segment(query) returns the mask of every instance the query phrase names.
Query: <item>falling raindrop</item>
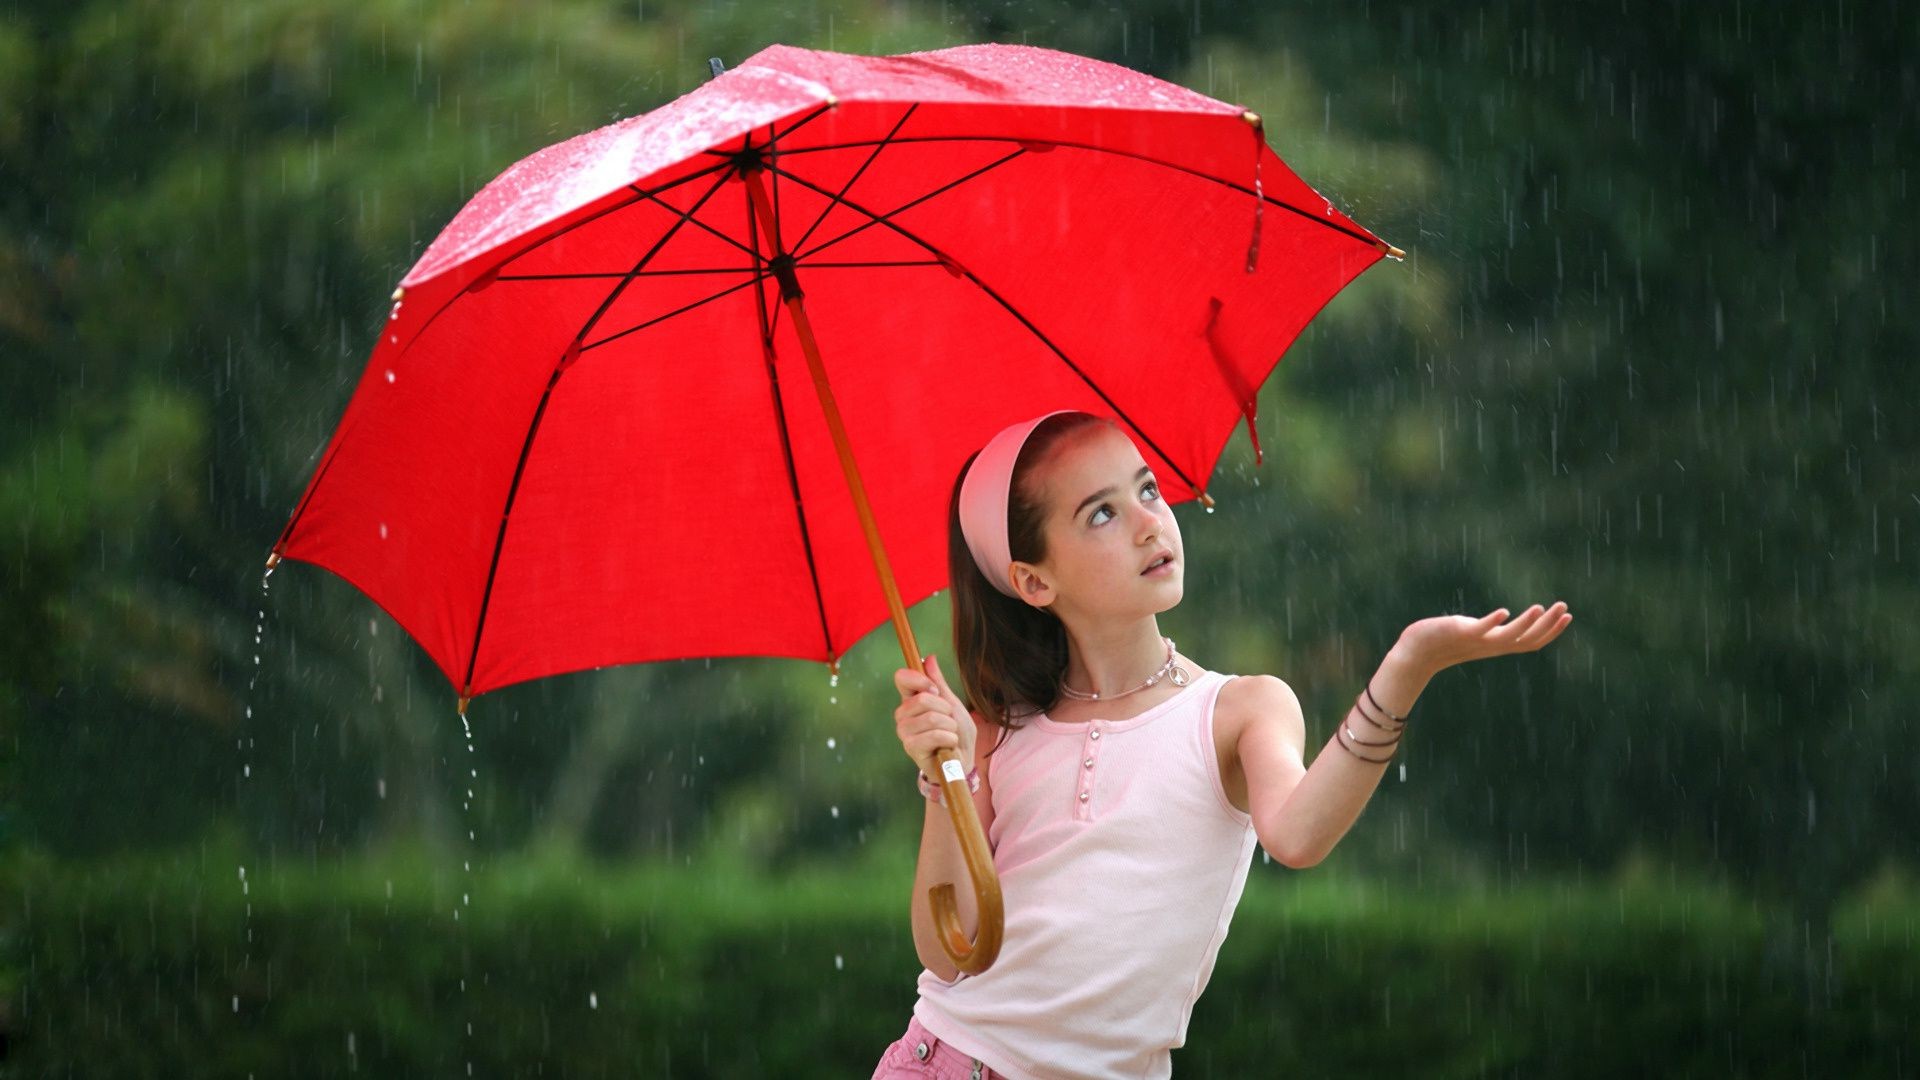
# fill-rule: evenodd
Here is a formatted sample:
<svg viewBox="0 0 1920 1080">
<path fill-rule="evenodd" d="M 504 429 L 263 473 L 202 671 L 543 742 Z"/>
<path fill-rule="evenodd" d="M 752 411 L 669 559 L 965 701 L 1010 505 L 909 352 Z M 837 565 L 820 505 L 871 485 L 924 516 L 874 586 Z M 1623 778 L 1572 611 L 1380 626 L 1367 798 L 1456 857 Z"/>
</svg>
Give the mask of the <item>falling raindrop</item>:
<svg viewBox="0 0 1920 1080">
<path fill-rule="evenodd" d="M 589 999 L 590 1008 L 597 1010 L 598 1005 L 597 996 L 597 992 L 590 992 Z"/>
<path fill-rule="evenodd" d="M 463 814 L 468 820 L 469 857 L 472 852 L 476 834 L 473 828 L 471 805 L 475 791 L 469 785 L 466 789 L 467 798 L 463 802 Z M 475 752 L 471 727 L 463 706 L 458 712 L 466 747 L 470 754 Z M 470 858 L 463 860 L 463 874 L 467 877 L 462 895 L 462 906 L 470 906 L 470 896 L 472 876 Z M 471 1004 L 466 987 L 467 980 L 463 977 L 460 982 L 462 1001 L 466 1005 L 468 1016 L 466 1027 L 469 1038 L 472 1033 Z M 457 907 L 454 911 L 454 919 L 462 924 L 462 934 L 466 933 L 467 923 L 460 918 L 461 912 Z M 477 779 L 477 767 L 469 765 L 470 780 Z M 473 1064 L 470 1058 L 466 1061 L 467 1075 L 473 1075 Z M 469 955 L 469 950 L 463 950 L 463 956 Z"/>
<path fill-rule="evenodd" d="M 836 747 L 836 740 L 833 736 L 826 739 L 826 744 L 827 748 L 832 749 Z"/>
<path fill-rule="evenodd" d="M 265 610 L 273 566 L 269 564 L 262 575 L 260 605 L 257 609 L 253 655 L 254 669 L 247 686 L 247 700 L 243 708 L 244 719 L 251 721 L 253 713 L 251 698 L 257 686 L 261 668 L 261 648 L 264 636 Z M 250 945 L 253 939 L 251 923 L 251 899 L 245 901 L 243 911 L 243 946 L 240 966 L 244 971 L 251 963 Z M 250 780 L 251 774 L 250 751 L 255 743 L 248 724 L 248 732 L 244 738 L 236 740 L 236 747 L 242 750 L 241 780 Z M 237 864 L 237 875 L 243 898 L 250 897 L 250 885 L 245 864 Z M 232 1000 L 234 1013 L 239 1012 L 239 996 L 235 994 Z M 241 793 L 236 792 L 236 799 L 242 798 Z"/>
</svg>

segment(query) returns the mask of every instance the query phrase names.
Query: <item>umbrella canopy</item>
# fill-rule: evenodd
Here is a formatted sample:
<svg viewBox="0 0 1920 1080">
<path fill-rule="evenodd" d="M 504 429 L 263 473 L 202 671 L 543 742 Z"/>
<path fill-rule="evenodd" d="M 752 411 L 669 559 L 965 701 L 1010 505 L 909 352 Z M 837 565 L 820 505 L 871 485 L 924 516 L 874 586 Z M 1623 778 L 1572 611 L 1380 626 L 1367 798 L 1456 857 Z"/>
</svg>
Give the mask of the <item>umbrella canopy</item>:
<svg viewBox="0 0 1920 1080">
<path fill-rule="evenodd" d="M 622 663 L 732 654 L 837 660 L 890 614 L 946 585 L 946 499 L 963 459 L 1003 425 L 1053 408 L 1111 415 L 1135 440 L 1171 503 L 1199 497 L 1231 431 L 1302 326 L 1343 286 L 1391 249 L 1298 179 L 1269 147 L 1252 112 L 1123 67 L 1036 47 L 983 44 L 878 58 L 774 46 L 663 107 L 553 145 L 518 162 L 476 194 L 409 270 L 355 392 L 273 552 L 331 570 L 370 596 L 419 642 L 463 698 L 546 675 Z M 828 381 L 871 509 L 865 523 L 823 406 Z M 811 362 L 787 303 L 802 297 L 818 360 Z M 862 532 L 875 525 L 892 567 L 877 575 Z"/>
</svg>

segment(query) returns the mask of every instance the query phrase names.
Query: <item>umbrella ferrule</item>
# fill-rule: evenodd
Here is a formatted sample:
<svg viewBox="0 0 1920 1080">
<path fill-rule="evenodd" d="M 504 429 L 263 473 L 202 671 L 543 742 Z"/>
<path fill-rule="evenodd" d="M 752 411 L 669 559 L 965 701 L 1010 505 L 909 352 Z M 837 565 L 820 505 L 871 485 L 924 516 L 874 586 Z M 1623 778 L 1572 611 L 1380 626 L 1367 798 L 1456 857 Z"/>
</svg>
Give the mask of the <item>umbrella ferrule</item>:
<svg viewBox="0 0 1920 1080">
<path fill-rule="evenodd" d="M 804 296 L 796 275 L 794 257 L 789 253 L 783 253 L 768 259 L 768 267 L 780 284 L 783 299 L 797 299 Z"/>
</svg>

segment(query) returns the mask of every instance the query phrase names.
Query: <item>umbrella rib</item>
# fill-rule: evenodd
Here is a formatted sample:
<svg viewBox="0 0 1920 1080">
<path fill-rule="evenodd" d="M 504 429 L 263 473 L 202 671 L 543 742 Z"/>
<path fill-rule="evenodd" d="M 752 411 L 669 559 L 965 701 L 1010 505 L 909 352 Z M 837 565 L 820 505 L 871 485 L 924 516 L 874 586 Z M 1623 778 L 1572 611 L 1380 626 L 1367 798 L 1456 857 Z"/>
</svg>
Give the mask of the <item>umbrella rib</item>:
<svg viewBox="0 0 1920 1080">
<path fill-rule="evenodd" d="M 1054 146 L 1069 147 L 1130 158 L 1182 172 L 1255 197 L 1256 192 L 1250 187 L 1185 166 L 1179 165 L 1143 154 L 1085 143 L 1048 139 L 1043 141 Z M 1294 213 L 1311 222 L 1334 230 L 1378 249 L 1384 242 L 1364 236 L 1341 224 L 1325 220 L 1323 216 L 1262 194 L 1256 196 L 1266 203 Z M 968 135 L 909 137 L 891 140 L 895 143 L 914 142 L 1019 142 L 1013 136 Z M 851 149 L 874 144 L 874 140 L 859 140 L 850 142 L 799 147 L 783 152 L 792 155 L 828 150 Z"/>
<path fill-rule="evenodd" d="M 299 521 L 310 503 L 340 446 L 344 444 L 345 431 L 341 430 L 332 442 L 318 471 L 299 501 L 272 549 L 277 552 L 283 551 Z M 573 230 L 642 200 L 637 196 L 606 207 L 570 224 L 552 235 L 537 240 L 498 263 L 501 267 Z M 445 311 L 466 292 L 455 291 L 415 331 L 401 351 L 402 358 Z M 653 191 L 667 191 L 686 183 L 729 167 L 730 163 L 721 162 L 697 170 L 668 182 Z M 349 415 L 342 418 L 342 425 L 352 416 L 349 408 Z"/>
<path fill-rule="evenodd" d="M 727 168 L 730 163 L 722 162 L 695 171 L 652 189 L 642 190 L 633 184 L 625 185 L 636 193 L 635 197 L 624 199 L 587 216 L 548 236 L 540 238 L 497 264 L 502 267 L 575 230 L 601 218 L 642 201 L 644 197 L 671 190 L 691 181 Z"/>
<path fill-rule="evenodd" d="M 775 362 L 773 324 L 768 318 L 765 291 L 757 283 L 770 274 L 761 270 L 762 262 L 756 253 L 755 264 L 758 273 L 755 289 L 756 311 L 761 334 L 763 358 L 769 380 L 783 456 L 799 525 L 799 529 L 829 666 L 836 666 L 836 659 L 828 622 L 801 492 L 797 480 L 797 468 L 793 458 L 787 421 Z M 750 241 L 757 254 L 758 248 L 757 222 L 751 200 L 751 193 L 743 183 L 743 194 L 747 200 L 747 215 Z"/>
<path fill-rule="evenodd" d="M 498 276 L 497 281 L 540 281 L 620 278 L 733 273 L 752 273 L 754 269 L 747 267 L 721 267 L 717 268 L 697 268 L 673 270 L 651 270 L 633 274 L 629 272 L 593 272 L 505 275 Z"/>
<path fill-rule="evenodd" d="M 824 220 L 836 201 L 840 199 L 863 174 L 916 109 L 919 103 L 915 101 L 898 119 L 885 137 L 875 144 L 872 151 L 842 186 L 838 194 L 825 204 L 812 223 L 792 247 L 797 250 L 802 248 Z"/>
<path fill-rule="evenodd" d="M 735 238 L 712 226 L 691 216 L 692 211 L 682 211 L 651 193 L 634 188 L 644 196 L 652 199 L 663 207 L 747 254 L 751 256 L 756 254 L 753 250 Z M 703 195 L 701 203 L 707 201 Z"/>
<path fill-rule="evenodd" d="M 949 262 L 938 249 L 910 230 L 849 200 L 842 200 L 846 206 L 899 233 L 963 275 L 1026 327 L 1032 334 L 1075 373 L 1119 417 L 1124 420 L 1190 489 L 1198 493 L 1202 490 L 1181 471 L 1177 463 L 1166 453 L 1056 345 L 1022 313 L 968 268 L 956 262 Z M 823 194 L 827 194 L 811 182 L 790 172 L 788 179 Z"/>
<path fill-rule="evenodd" d="M 581 346 L 581 353 L 592 350 L 639 331 L 672 317 L 706 304 L 754 284 L 769 276 L 771 272 L 758 272 L 748 279 L 719 292 L 643 322 Z"/>
<path fill-rule="evenodd" d="M 796 254 L 795 259 L 809 258 L 823 250 L 878 224 L 893 224 L 889 219 L 898 214 L 1020 156 L 1028 151 L 1021 147 L 1009 154 L 928 192 L 882 215 L 876 215 L 863 210 L 872 220 L 863 223 L 803 253 Z M 836 195 L 837 200 L 851 207 L 855 205 Z"/>
<path fill-rule="evenodd" d="M 725 184 L 731 173 L 731 169 L 724 171 L 687 214 L 682 214 L 640 258 L 627 277 L 613 288 L 592 315 L 575 335 L 565 354 L 556 364 L 543 391 L 526 433 L 506 498 L 478 614 L 469 661 L 461 692 L 463 698 L 471 698 L 473 676 L 509 521 L 533 442 L 557 382 L 578 353 L 582 341 L 633 279 L 668 242 L 702 205 Z"/>
<path fill-rule="evenodd" d="M 809 269 L 828 268 L 867 268 L 929 266 L 944 265 L 938 260 L 910 260 L 906 261 L 856 262 L 810 262 L 802 264 L 797 263 L 796 266 Z"/>
</svg>

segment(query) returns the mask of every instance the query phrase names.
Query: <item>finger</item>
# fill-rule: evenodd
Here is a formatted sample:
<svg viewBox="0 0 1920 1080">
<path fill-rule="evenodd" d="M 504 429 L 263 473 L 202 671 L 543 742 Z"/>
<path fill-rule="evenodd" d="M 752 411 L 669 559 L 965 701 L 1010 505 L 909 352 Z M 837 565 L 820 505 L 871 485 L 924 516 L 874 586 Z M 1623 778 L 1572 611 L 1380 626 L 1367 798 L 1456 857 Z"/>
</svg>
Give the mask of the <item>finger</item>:
<svg viewBox="0 0 1920 1080">
<path fill-rule="evenodd" d="M 1512 643 L 1525 634 L 1526 630 L 1533 625 L 1541 613 L 1539 605 L 1531 606 L 1510 622 L 1500 627 L 1496 633 L 1503 636 L 1508 643 Z"/>
<path fill-rule="evenodd" d="M 957 736 L 950 732 L 929 731 L 923 733 L 915 738 L 916 756 L 926 758 L 932 757 L 936 751 L 942 748 L 958 749 L 959 745 Z"/>
<path fill-rule="evenodd" d="M 902 705 L 903 716 L 910 718 L 923 715 L 932 715 L 949 716 L 950 711 L 945 700 L 932 691 L 921 691 L 913 693 Z"/>
<path fill-rule="evenodd" d="M 953 696 L 953 693 L 948 685 L 940 668 L 937 656 L 931 654 L 927 657 L 925 666 L 927 674 L 934 685 L 943 696 Z"/>
<path fill-rule="evenodd" d="M 1564 603 L 1555 603 L 1546 616 L 1540 619 L 1540 633 L 1531 646 L 1537 650 L 1558 636 L 1572 621 L 1572 617 L 1565 609 Z"/>
<path fill-rule="evenodd" d="M 1553 607 L 1542 611 L 1515 643 L 1526 648 L 1536 648 L 1547 640 L 1557 625 L 1563 604 L 1557 602 Z"/>
</svg>

